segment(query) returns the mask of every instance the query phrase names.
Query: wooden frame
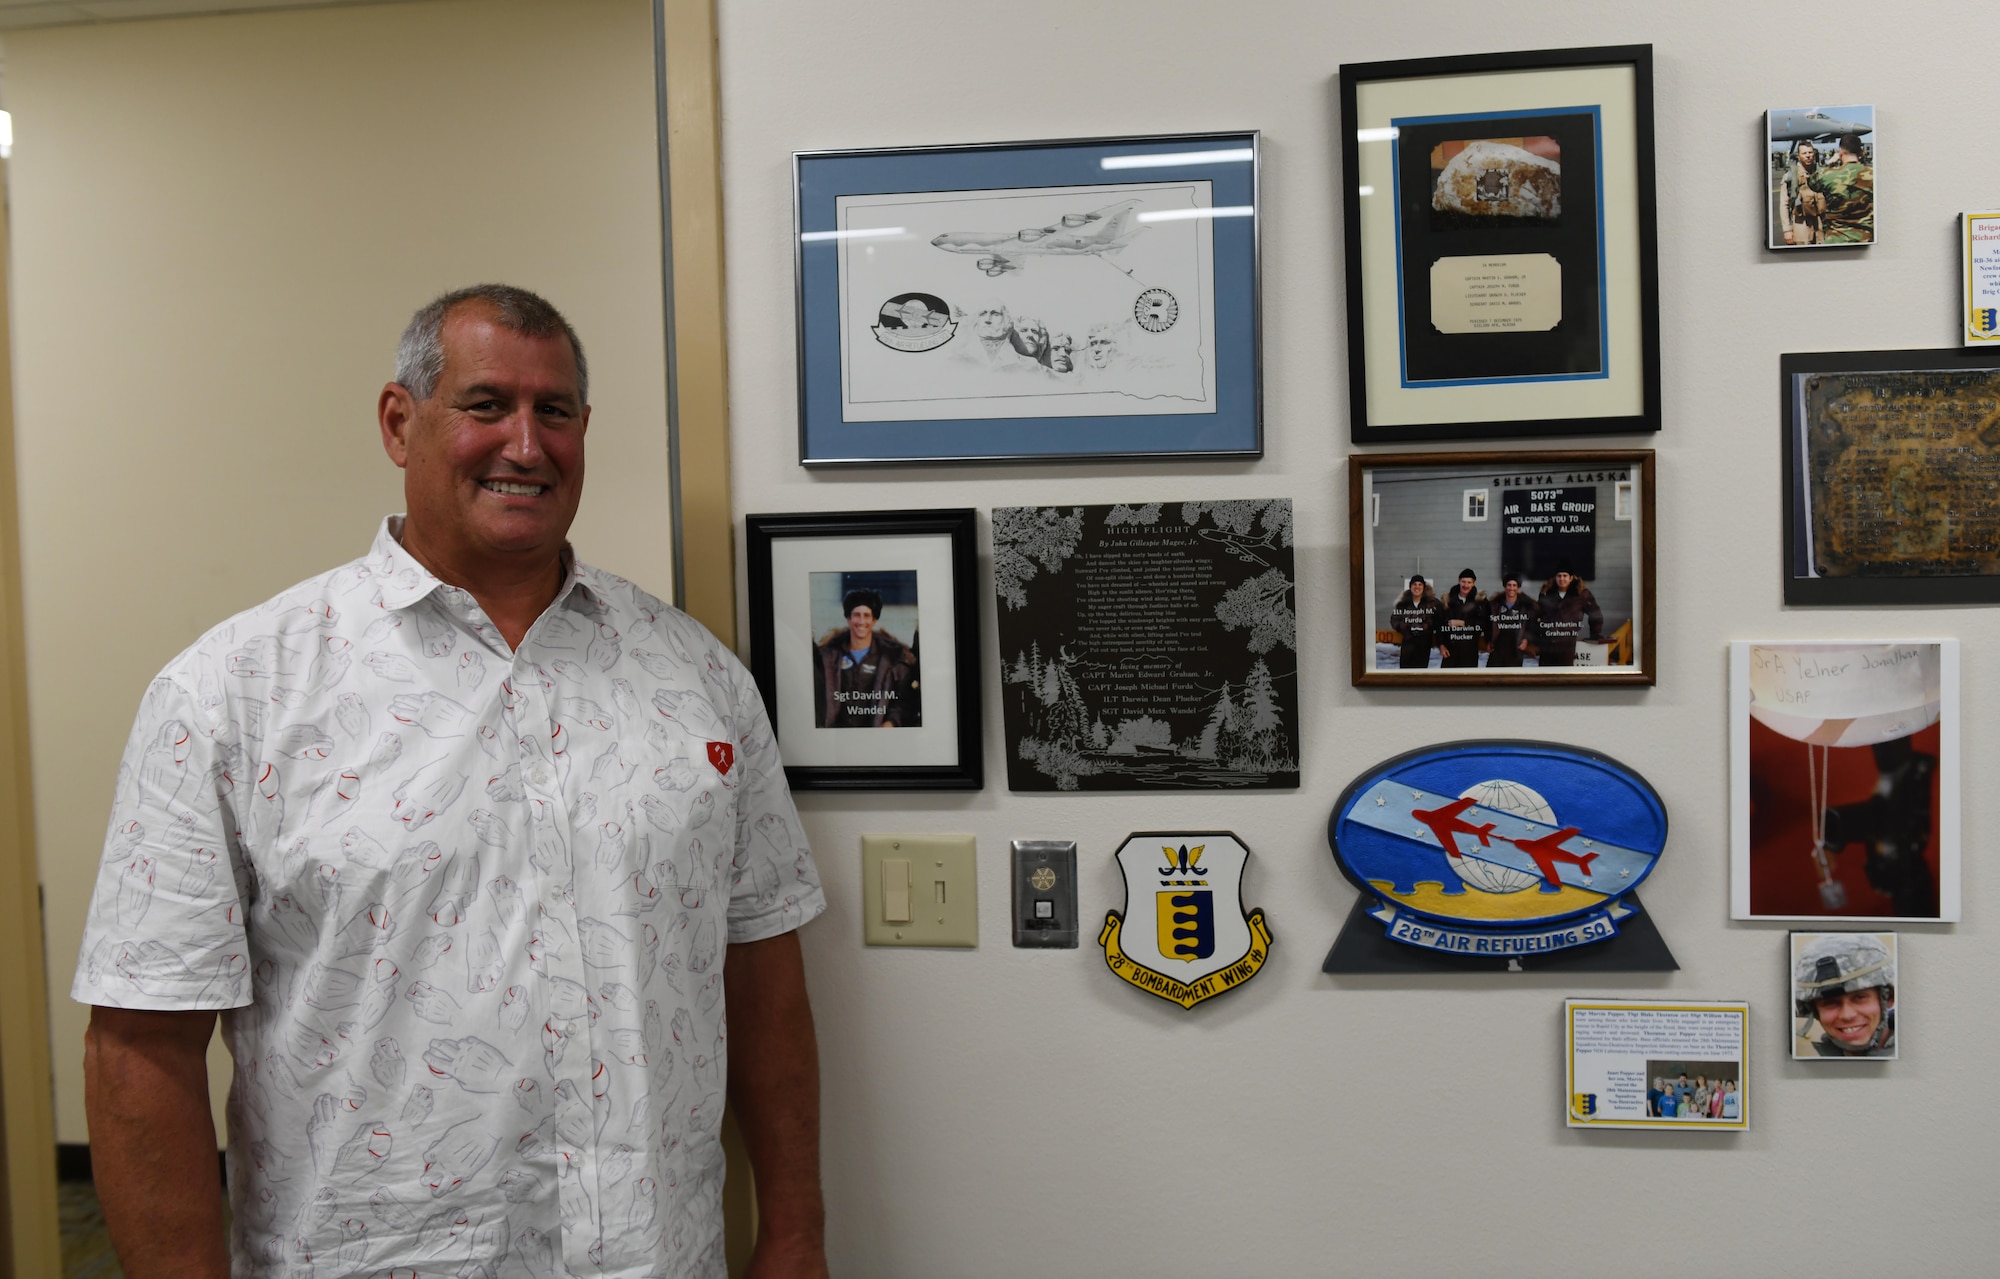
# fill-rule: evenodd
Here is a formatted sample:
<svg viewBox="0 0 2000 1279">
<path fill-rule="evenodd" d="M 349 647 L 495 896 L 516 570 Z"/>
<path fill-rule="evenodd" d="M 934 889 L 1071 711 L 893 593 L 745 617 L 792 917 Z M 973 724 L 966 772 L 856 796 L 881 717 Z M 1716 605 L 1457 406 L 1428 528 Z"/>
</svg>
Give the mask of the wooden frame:
<svg viewBox="0 0 2000 1279">
<path fill-rule="evenodd" d="M 1352 439 L 1355 443 L 1623 433 L 1659 430 L 1661 413 L 1651 45 L 1635 45 L 1447 57 L 1343 65 L 1340 86 Z"/>
<path fill-rule="evenodd" d="M 966 509 L 746 516 L 752 672 L 772 718 L 793 790 L 979 790 L 984 784 L 975 510 Z M 855 589 L 874 589 L 902 614 L 892 639 L 918 657 L 917 625 L 927 623 L 932 639 L 912 678 L 887 695 L 907 718 L 892 733 L 840 731 L 858 725 L 822 723 L 823 706 L 833 706 L 833 683 L 816 654 L 835 651 L 829 626 L 842 627 L 843 596 Z M 878 643 L 893 620 L 877 607 Z"/>
<path fill-rule="evenodd" d="M 1555 686 L 1652 685 L 1656 682 L 1654 456 L 1651 450 L 1352 454 L 1349 461 L 1351 680 L 1356 687 Z M 1500 631 L 1483 631 L 1469 668 L 1440 664 L 1465 657 L 1466 645 L 1421 644 L 1425 665 L 1405 667 L 1421 647 L 1393 626 L 1414 572 L 1424 575 L 1427 593 L 1448 600 L 1457 563 L 1475 570 L 1475 590 L 1499 599 L 1507 572 L 1520 571 L 1519 599 L 1540 599 L 1544 575 L 1573 560 L 1572 575 L 1588 584 L 1607 565 L 1605 600 L 1596 601 L 1602 619 L 1589 627 L 1601 648 L 1575 633 L 1589 618 L 1544 621 L 1537 602 L 1520 633 L 1519 666 L 1497 666 L 1489 660 L 1502 643 Z M 1492 492 L 1496 518 L 1482 522 L 1460 521 L 1464 490 L 1474 479 Z M 1407 485 L 1390 504 L 1384 529 L 1384 489 Z M 1386 668 L 1384 647 L 1394 644 L 1398 665 Z M 1561 665 L 1543 665 L 1565 658 L 1601 659 Z M 1405 578 L 1405 585 L 1391 590 L 1391 577 Z M 1405 522 L 1418 532 L 1397 536 Z"/>
</svg>

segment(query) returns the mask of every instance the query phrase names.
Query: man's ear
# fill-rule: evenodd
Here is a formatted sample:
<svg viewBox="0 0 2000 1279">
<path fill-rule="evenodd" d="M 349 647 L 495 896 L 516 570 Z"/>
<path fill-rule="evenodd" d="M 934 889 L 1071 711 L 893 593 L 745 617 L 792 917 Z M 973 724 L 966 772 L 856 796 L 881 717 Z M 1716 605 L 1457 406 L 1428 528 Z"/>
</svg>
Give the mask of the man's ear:
<svg viewBox="0 0 2000 1279">
<path fill-rule="evenodd" d="M 409 433 L 413 427 L 416 415 L 416 403 L 409 390 L 400 383 L 390 382 L 385 385 L 378 400 L 378 419 L 384 450 L 398 468 L 405 467 L 408 459 Z"/>
</svg>

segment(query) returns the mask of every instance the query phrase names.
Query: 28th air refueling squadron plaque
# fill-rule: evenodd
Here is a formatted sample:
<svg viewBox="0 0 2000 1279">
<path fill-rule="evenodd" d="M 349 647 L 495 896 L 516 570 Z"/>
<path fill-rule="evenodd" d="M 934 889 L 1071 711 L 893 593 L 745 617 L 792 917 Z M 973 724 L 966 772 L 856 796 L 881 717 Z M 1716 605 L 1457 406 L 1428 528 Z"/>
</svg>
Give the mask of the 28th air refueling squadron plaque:
<svg viewBox="0 0 2000 1279">
<path fill-rule="evenodd" d="M 1645 779 L 1606 755 L 1556 744 L 1526 741 L 1467 741 L 1421 749 L 1390 759 L 1351 782 L 1333 810 L 1328 837 L 1340 871 L 1364 893 L 1323 965 L 1324 972 L 1503 970 L 1562 966 L 1610 971 L 1666 971 L 1678 967 L 1632 892 L 1653 869 L 1666 840 L 1667 820 L 1663 803 Z"/>
</svg>

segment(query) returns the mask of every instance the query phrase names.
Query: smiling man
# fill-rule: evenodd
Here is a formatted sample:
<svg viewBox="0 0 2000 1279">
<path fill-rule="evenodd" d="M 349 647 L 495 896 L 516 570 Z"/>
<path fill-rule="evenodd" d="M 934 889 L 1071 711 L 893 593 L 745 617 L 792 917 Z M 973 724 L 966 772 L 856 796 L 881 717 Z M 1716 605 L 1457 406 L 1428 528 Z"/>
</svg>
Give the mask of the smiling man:
<svg viewBox="0 0 2000 1279">
<path fill-rule="evenodd" d="M 725 1094 L 734 1102 L 758 1178 L 758 1275 L 823 1275 L 816 1053 L 795 929 L 826 905 L 750 676 L 704 628 L 626 581 L 579 563 L 565 540 L 583 490 L 589 368 L 570 324 L 541 297 L 503 285 L 441 296 L 411 319 L 377 408 L 383 448 L 404 473 L 407 514 L 386 519 L 368 554 L 223 623 L 167 666 L 146 692 L 120 771 L 105 854 L 72 993 L 93 1008 L 85 1076 L 96 1184 L 125 1272 L 133 1276 L 433 1273 L 496 1279 L 723 1274 L 719 1122 Z M 237 1069 L 229 1107 L 231 1227 L 225 1244 L 204 1058 L 218 1015 Z"/>
<path fill-rule="evenodd" d="M 1895 957 L 1876 935 L 1861 933 L 1822 934 L 1802 947 L 1795 964 L 1796 1057 L 1895 1057 Z"/>
</svg>

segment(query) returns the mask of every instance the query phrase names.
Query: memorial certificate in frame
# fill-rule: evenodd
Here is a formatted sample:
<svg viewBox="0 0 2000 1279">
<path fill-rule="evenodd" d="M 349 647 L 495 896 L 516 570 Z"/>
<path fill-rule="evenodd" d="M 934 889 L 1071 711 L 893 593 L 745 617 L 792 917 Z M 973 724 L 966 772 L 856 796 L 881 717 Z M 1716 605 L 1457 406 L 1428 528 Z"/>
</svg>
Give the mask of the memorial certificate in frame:
<svg viewBox="0 0 2000 1279">
<path fill-rule="evenodd" d="M 1650 45 L 1514 53 L 1344 65 L 1340 75 L 1353 442 L 1472 439 L 1652 431 L 1661 426 Z"/>
</svg>

